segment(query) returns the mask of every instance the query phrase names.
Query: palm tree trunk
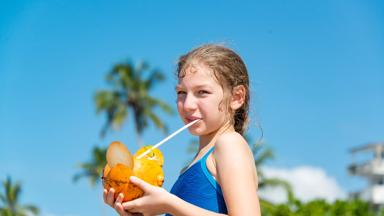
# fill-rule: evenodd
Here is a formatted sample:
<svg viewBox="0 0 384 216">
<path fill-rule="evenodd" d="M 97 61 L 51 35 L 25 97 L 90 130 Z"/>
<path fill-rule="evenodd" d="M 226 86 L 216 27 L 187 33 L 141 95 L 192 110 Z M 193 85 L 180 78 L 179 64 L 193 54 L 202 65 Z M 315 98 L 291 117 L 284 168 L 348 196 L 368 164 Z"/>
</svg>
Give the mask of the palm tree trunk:
<svg viewBox="0 0 384 216">
<path fill-rule="evenodd" d="M 137 105 L 132 107 L 134 115 L 134 119 L 135 127 L 134 125 L 135 131 L 135 135 L 136 143 L 139 148 L 142 146 L 141 131 L 139 130 L 140 126 L 140 122 L 138 118 L 139 118 L 139 113 Z"/>
<path fill-rule="evenodd" d="M 137 127 L 135 127 L 135 135 L 136 143 L 139 148 L 143 145 L 141 135 Z"/>
</svg>

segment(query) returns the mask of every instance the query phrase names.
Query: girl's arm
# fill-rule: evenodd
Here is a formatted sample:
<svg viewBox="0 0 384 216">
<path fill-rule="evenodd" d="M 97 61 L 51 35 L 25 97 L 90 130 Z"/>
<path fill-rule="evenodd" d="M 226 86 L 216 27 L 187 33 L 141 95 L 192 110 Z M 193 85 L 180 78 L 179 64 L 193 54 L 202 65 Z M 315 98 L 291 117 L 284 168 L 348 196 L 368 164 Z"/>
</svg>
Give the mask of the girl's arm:
<svg viewBox="0 0 384 216">
<path fill-rule="evenodd" d="M 257 194 L 257 185 L 258 185 L 256 168 L 252 152 L 249 147 L 248 144 L 241 135 L 235 132 L 222 134 L 218 139 L 215 146 L 214 155 L 217 173 L 216 172 L 217 179 L 222 189 L 228 211 L 228 215 L 234 216 L 241 215 L 248 215 L 257 216 L 261 215 L 259 201 Z"/>
</svg>

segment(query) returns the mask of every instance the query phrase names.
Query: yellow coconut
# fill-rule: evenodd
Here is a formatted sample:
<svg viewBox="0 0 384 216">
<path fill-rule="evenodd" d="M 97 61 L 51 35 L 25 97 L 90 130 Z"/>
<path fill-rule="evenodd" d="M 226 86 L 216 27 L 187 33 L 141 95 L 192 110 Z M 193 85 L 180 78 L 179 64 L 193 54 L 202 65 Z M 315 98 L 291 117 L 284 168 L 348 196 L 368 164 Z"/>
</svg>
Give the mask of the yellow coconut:
<svg viewBox="0 0 384 216">
<path fill-rule="evenodd" d="M 164 181 L 164 175 L 162 167 L 164 161 L 163 156 L 160 150 L 156 149 L 153 150 L 145 156 L 139 159 L 137 157 L 152 146 L 146 146 L 141 148 L 136 152 L 134 158 L 130 153 L 126 147 L 121 142 L 113 142 L 107 151 L 107 163 L 103 171 L 103 185 L 108 191 L 111 187 L 115 189 L 115 199 L 120 193 L 124 193 L 124 197 L 123 201 L 127 201 L 135 199 L 143 195 L 143 191 L 141 189 L 129 182 L 129 177 L 133 175 L 145 181 L 150 184 L 161 187 Z"/>
</svg>

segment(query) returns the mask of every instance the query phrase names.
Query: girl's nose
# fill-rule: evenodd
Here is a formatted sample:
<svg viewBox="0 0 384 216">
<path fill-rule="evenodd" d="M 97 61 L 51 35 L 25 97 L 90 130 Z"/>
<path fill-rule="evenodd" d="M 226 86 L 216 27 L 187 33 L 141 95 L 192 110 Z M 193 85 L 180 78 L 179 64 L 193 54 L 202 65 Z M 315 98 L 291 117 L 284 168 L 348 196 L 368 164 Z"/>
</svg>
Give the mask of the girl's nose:
<svg viewBox="0 0 384 216">
<path fill-rule="evenodd" d="M 194 95 L 187 94 L 184 100 L 184 102 L 183 106 L 185 111 L 192 111 L 196 109 L 197 107 L 196 100 L 197 99 L 192 96 Z"/>
</svg>

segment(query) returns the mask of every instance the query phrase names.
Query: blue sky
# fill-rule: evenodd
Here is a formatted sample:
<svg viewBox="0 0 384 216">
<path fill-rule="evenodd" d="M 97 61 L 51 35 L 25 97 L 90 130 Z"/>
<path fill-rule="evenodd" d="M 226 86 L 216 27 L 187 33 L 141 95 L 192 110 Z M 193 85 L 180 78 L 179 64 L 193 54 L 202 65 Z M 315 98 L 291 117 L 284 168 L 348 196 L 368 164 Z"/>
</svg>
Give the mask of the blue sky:
<svg viewBox="0 0 384 216">
<path fill-rule="evenodd" d="M 122 131 L 109 133 L 103 140 L 98 136 L 105 119 L 102 115 L 96 115 L 92 96 L 96 90 L 106 88 L 104 77 L 114 64 L 130 59 L 136 62 L 144 60 L 165 73 L 168 79 L 156 87 L 153 95 L 173 105 L 175 100 L 173 73 L 178 56 L 203 43 L 224 43 L 238 52 L 247 64 L 250 75 L 252 92 L 250 136 L 255 140 L 261 135 L 255 124 L 258 118 L 263 127 L 265 143 L 274 150 L 276 158 L 267 165 L 284 169 L 302 166 L 316 167 L 323 170 L 346 191 L 357 189 L 361 183 L 347 174 L 346 167 L 352 160 L 347 149 L 369 142 L 383 141 L 384 121 L 384 5 L 382 1 L 332 1 L 222 1 L 113 1 L 12 1 L 2 0 L 0 10 L 0 175 L 2 182 L 8 174 L 23 184 L 22 202 L 37 204 L 42 210 L 44 215 L 94 215 L 109 214 L 113 212 L 102 204 L 100 185 L 92 189 L 86 179 L 72 183 L 72 176 L 78 172 L 76 165 L 89 159 L 92 146 L 105 146 L 114 140 L 122 140 L 134 153 L 136 149 L 132 123 L 128 121 Z M 179 170 L 190 156 L 186 151 L 190 135 L 185 131 L 160 148 L 165 154 L 165 188 L 169 189 L 176 178 Z M 166 135 L 151 127 L 142 135 L 145 143 L 156 143 Z M 161 115 L 172 132 L 182 126 L 182 122 L 175 116 Z"/>
</svg>

